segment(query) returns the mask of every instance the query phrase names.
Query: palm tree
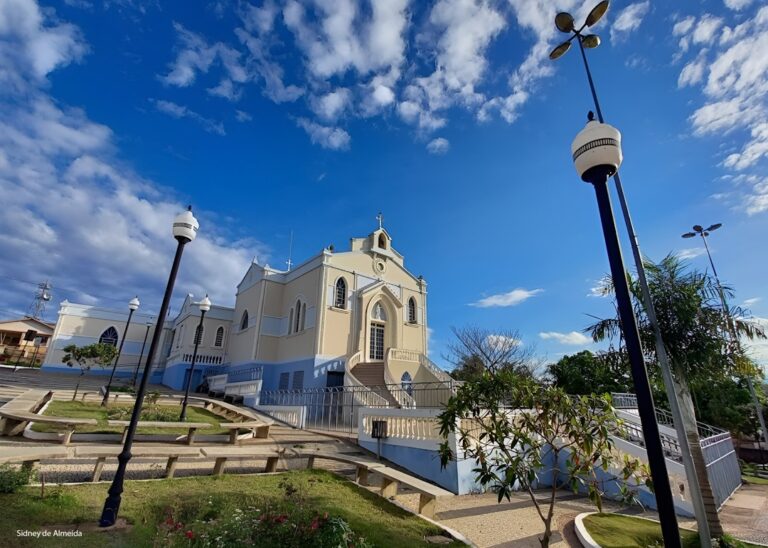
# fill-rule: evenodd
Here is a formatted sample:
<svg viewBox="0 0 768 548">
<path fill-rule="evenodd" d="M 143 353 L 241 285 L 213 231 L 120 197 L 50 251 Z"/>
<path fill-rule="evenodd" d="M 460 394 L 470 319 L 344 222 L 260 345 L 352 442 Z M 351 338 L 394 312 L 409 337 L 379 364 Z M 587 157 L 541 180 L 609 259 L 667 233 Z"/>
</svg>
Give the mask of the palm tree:
<svg viewBox="0 0 768 548">
<path fill-rule="evenodd" d="M 683 425 L 700 487 L 711 534 L 717 537 L 723 534 L 701 447 L 692 396 L 688 380 L 697 377 L 720 379 L 746 374 L 754 375 L 755 371 L 744 371 L 747 360 L 738 345 L 730 344 L 728 318 L 733 318 L 735 330 L 741 335 L 751 338 L 766 336 L 758 325 L 744 319 L 744 312 L 737 307 L 725 314 L 722 308 L 720 290 L 715 279 L 707 273 L 690 269 L 676 256 L 668 255 L 660 263 L 645 262 L 645 269 L 658 323 L 674 376 L 674 389 L 680 403 Z M 636 316 L 647 363 L 656 363 L 654 331 L 649 322 L 638 283 L 630 279 Z M 620 322 L 617 317 L 599 320 L 586 329 L 595 341 L 608 340 L 622 345 Z M 723 291 L 731 295 L 732 289 L 724 286 Z"/>
</svg>

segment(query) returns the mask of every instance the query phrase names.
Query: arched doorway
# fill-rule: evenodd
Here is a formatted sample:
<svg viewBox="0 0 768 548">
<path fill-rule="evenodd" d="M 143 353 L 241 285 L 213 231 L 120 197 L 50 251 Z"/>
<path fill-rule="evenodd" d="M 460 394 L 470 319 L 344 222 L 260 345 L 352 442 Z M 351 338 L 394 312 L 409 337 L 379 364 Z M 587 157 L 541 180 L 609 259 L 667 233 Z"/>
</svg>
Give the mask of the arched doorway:
<svg viewBox="0 0 768 548">
<path fill-rule="evenodd" d="M 380 301 L 375 304 L 371 310 L 369 333 L 369 342 L 368 357 L 369 361 L 384 361 L 386 334 L 386 330 L 387 314 L 381 302 Z"/>
</svg>

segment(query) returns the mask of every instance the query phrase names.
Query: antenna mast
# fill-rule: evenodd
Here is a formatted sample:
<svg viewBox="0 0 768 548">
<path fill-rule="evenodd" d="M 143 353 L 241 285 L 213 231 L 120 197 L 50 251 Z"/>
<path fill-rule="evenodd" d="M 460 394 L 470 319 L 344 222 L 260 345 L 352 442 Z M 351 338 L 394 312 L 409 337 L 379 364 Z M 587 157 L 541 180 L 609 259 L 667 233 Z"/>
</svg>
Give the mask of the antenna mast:
<svg viewBox="0 0 768 548">
<path fill-rule="evenodd" d="M 35 319 L 40 319 L 44 313 L 46 304 L 52 299 L 51 292 L 52 286 L 48 279 L 46 281 L 38 284 L 38 289 L 32 304 L 29 309 L 30 311 L 30 316 Z"/>
</svg>

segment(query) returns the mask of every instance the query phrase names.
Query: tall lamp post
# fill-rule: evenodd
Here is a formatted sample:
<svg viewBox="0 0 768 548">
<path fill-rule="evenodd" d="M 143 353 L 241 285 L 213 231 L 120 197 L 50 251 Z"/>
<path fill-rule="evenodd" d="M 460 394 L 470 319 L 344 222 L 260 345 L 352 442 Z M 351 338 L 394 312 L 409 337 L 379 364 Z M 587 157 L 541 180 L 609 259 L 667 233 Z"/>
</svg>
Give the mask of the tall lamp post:
<svg viewBox="0 0 768 548">
<path fill-rule="evenodd" d="M 189 206 L 188 210 L 177 216 L 173 223 L 173 235 L 178 243 L 161 306 L 157 319 L 157 323 L 146 359 L 144 370 L 139 386 L 129 425 L 126 434 L 123 448 L 118 457 L 118 467 L 104 504 L 99 524 L 102 528 L 115 525 L 121 502 L 121 497 L 127 465 L 132 456 L 131 449 L 146 390 L 146 386 L 151 373 L 151 365 L 163 331 L 162 326 L 166 318 L 171 297 L 182 255 L 185 245 L 195 239 L 199 226 Z"/>
<path fill-rule="evenodd" d="M 203 332 L 203 323 L 205 315 L 211 308 L 211 302 L 208 297 L 208 294 L 198 304 L 201 314 L 199 323 L 195 332 L 194 341 L 194 347 L 189 374 L 187 380 L 185 390 L 185 394 L 180 415 L 179 421 L 185 421 L 189 394 L 196 361 L 199 344 L 200 344 Z"/>
<path fill-rule="evenodd" d="M 715 279 L 727 325 L 734 343 L 741 352 L 741 344 L 728 306 L 726 301 L 725 294 L 715 267 L 707 241 L 710 233 L 720 228 L 723 223 L 716 223 L 705 229 L 700 225 L 693 225 L 693 232 L 689 232 L 682 235 L 683 238 L 691 238 L 698 235 L 702 238 Z M 768 441 L 768 433 L 763 415 L 762 405 L 757 397 L 752 379 L 749 375 L 745 376 L 761 428 L 763 441 Z"/>
<path fill-rule="evenodd" d="M 608 178 L 617 171 L 622 161 L 621 133 L 612 126 L 594 121 L 590 112 L 590 120 L 585 128 L 577 135 L 572 144 L 573 159 L 578 173 L 582 180 L 594 186 L 617 301 L 618 309 L 636 392 L 646 450 L 650 467 L 665 548 L 677 548 L 681 546 L 674 505 L 650 386 L 644 361 L 636 319 L 634 313 L 608 189 Z"/>
<path fill-rule="evenodd" d="M 687 436 L 690 432 L 695 439 L 697 432 L 696 418 L 692 409 L 680 404 L 670 363 L 657 318 L 654 304 L 651 296 L 639 243 L 626 199 L 618 170 L 613 175 L 622 214 L 630 242 L 643 302 L 654 336 L 656 355 L 660 366 L 677 436 L 698 528 L 701 543 L 704 548 L 711 547 L 711 533 L 722 534 L 722 530 L 717 519 L 712 520 L 716 531 L 711 531 L 701 486 L 692 455 L 692 447 Z M 585 51 L 585 48 L 592 49 L 600 45 L 600 37 L 594 34 L 584 34 L 585 28 L 594 26 L 604 15 L 609 7 L 609 0 L 603 0 L 593 8 L 580 28 L 576 28 L 572 14 L 561 12 L 555 16 L 555 26 L 562 32 L 571 34 L 570 38 L 552 50 L 549 56 L 551 60 L 556 60 L 568 51 L 574 39 L 579 47 L 599 123 L 605 123 Z M 711 506 L 709 514 L 717 518 L 717 509 Z M 700 472 L 706 477 L 706 470 Z"/>
<path fill-rule="evenodd" d="M 137 295 L 128 303 L 129 310 L 129 314 L 118 349 L 113 365 L 109 380 L 106 386 L 103 399 L 101 405 L 106 406 L 109 398 L 111 385 L 115 374 L 117 365 L 121 355 L 123 347 L 133 314 L 140 306 L 140 302 Z"/>
<path fill-rule="evenodd" d="M 151 322 L 147 322 L 146 327 L 145 335 L 143 341 L 140 353 L 132 379 L 132 387 L 136 388 L 135 387 L 138 376 L 138 372 L 141 364 L 141 360 L 143 356 L 145 347 L 149 332 L 153 324 Z"/>
</svg>

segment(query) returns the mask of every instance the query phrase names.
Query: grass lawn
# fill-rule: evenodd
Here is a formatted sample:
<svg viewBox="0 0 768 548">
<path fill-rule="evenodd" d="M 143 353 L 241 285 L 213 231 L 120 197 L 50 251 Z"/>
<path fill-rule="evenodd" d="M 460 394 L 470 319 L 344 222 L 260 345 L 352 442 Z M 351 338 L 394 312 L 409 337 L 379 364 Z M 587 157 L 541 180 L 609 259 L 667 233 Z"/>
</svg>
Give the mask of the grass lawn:
<svg viewBox="0 0 768 548">
<path fill-rule="evenodd" d="M 101 532 L 94 525 L 98 520 L 108 487 L 104 484 L 65 486 L 47 486 L 47 495 L 41 499 L 39 487 L 27 487 L 15 494 L 0 494 L 0 531 L 3 546 L 28 546 L 127 547 L 164 546 L 162 524 L 171 510 L 176 515 L 202 515 L 214 520 L 223 515 L 232 515 L 235 509 L 262 508 L 290 504 L 292 500 L 289 490 L 300 493 L 300 504 L 314 512 L 343 518 L 355 532 L 365 537 L 374 547 L 409 547 L 428 546 L 423 537 L 440 534 L 438 528 L 345 479 L 322 470 L 304 470 L 270 475 L 232 475 L 149 481 L 126 481 L 119 517 L 126 519 L 131 526 L 121 531 Z M 73 524 L 82 524 L 83 536 L 79 538 L 58 538 L 38 539 L 16 537 L 15 530 L 22 529 L 37 531 L 44 527 L 63 529 Z M 290 488 L 280 484 L 286 480 L 290 482 Z M 454 541 L 453 546 L 464 545 Z"/>
<path fill-rule="evenodd" d="M 606 513 L 607 514 L 594 514 L 584 518 L 584 523 L 589 533 L 602 548 L 645 548 L 649 546 L 663 546 L 661 528 L 659 523 L 629 516 Z M 684 529 L 680 529 L 683 548 L 696 548 L 700 546 L 698 536 L 696 532 Z M 745 548 L 758 548 L 756 544 L 742 543 Z"/>
<path fill-rule="evenodd" d="M 768 479 L 754 476 L 743 472 L 742 477 L 742 481 L 747 483 L 761 485 L 768 485 Z"/>
<path fill-rule="evenodd" d="M 96 426 L 82 425 L 77 426 L 76 432 L 83 433 L 122 433 L 123 427 L 107 427 L 108 410 L 127 410 L 126 416 L 115 420 L 130 420 L 130 411 L 133 405 L 116 405 L 112 404 L 108 407 L 103 407 L 95 403 L 86 403 L 74 401 L 61 401 L 55 400 L 50 402 L 43 415 L 57 416 L 71 418 L 95 418 L 100 423 Z M 219 422 L 228 422 L 218 415 L 197 407 L 187 406 L 187 422 L 201 422 L 213 424 L 212 428 L 199 430 L 198 434 L 224 434 L 230 431 L 219 427 Z M 155 434 L 182 435 L 189 431 L 185 428 L 178 429 L 156 428 L 139 428 L 137 433 L 148 434 Z M 180 405 L 164 405 L 156 406 L 167 413 L 167 418 L 158 419 L 150 416 L 150 420 L 162 420 L 166 422 L 177 422 L 180 409 Z M 56 432 L 61 428 L 54 424 L 34 423 L 32 429 L 38 432 Z M 148 410 L 146 403 L 140 420 L 145 420 L 145 414 Z"/>
</svg>

